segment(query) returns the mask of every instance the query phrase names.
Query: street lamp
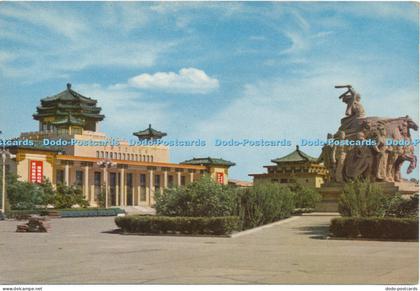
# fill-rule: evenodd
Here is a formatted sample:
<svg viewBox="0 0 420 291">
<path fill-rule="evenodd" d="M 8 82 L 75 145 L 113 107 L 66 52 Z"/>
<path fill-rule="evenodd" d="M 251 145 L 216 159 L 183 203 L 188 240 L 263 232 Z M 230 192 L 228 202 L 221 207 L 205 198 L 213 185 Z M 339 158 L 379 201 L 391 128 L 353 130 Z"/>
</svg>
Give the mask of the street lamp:
<svg viewBox="0 0 420 291">
<path fill-rule="evenodd" d="M 6 161 L 7 157 L 12 158 L 13 158 L 16 156 L 12 154 L 5 148 L 5 143 L 3 139 L 2 141 L 2 150 L 0 151 L 2 158 L 2 204 L 1 213 L 4 214 L 5 214 L 6 206 L 5 208 L 6 200 Z M 0 131 L 0 135 L 4 132 Z"/>
<path fill-rule="evenodd" d="M 108 182 L 107 169 L 112 167 L 116 165 L 116 163 L 114 163 L 110 160 L 105 159 L 105 160 L 98 161 L 97 164 L 99 167 L 103 168 L 104 179 L 105 185 L 105 208 L 108 208 Z"/>
</svg>

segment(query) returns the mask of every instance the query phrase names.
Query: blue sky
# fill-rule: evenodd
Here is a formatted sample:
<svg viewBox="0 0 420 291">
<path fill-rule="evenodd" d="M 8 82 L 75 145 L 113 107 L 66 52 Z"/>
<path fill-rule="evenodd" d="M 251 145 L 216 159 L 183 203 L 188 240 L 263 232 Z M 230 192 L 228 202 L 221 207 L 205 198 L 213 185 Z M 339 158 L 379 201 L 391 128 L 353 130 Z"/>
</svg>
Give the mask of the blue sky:
<svg viewBox="0 0 420 291">
<path fill-rule="evenodd" d="M 419 118 L 418 105 L 418 6 L 413 3 L 362 2 L 358 3 L 319 2 L 315 3 L 249 2 L 185 2 L 181 3 L 129 2 L 124 3 L 104 2 L 48 2 L 4 3 L 0 4 L 0 124 L 7 137 L 13 137 L 24 131 L 37 130 L 37 124 L 31 117 L 41 98 L 63 91 L 66 83 L 71 82 L 76 91 L 99 100 L 106 118 L 100 130 L 114 137 L 131 138 L 131 133 L 144 128 L 151 122 L 156 129 L 168 132 L 168 138 L 202 138 L 206 140 L 240 138 L 289 139 L 296 142 L 301 138 L 325 138 L 328 132 L 336 132 L 346 106 L 338 100 L 339 91 L 333 88 L 335 84 L 350 83 L 360 92 L 367 115 L 393 117 L 409 115 L 415 120 Z M 176 162 L 199 156 L 215 156 L 234 161 L 238 165 L 231 169 L 231 178 L 250 179 L 247 174 L 262 172 L 271 159 L 290 153 L 295 147 L 265 148 L 222 148 L 211 146 L 201 148 L 171 148 L 171 161 Z M 317 157 L 321 149 L 317 147 L 303 147 L 304 151 Z"/>
</svg>

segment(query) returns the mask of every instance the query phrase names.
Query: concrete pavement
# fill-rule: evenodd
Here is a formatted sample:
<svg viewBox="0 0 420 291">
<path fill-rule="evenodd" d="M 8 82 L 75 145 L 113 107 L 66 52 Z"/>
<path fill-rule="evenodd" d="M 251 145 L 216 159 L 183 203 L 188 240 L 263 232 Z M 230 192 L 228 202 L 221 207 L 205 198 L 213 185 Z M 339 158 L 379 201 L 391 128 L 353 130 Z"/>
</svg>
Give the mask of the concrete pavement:
<svg viewBox="0 0 420 291">
<path fill-rule="evenodd" d="M 263 283 L 286 284 L 413 284 L 418 282 L 418 242 L 410 242 L 324 240 L 331 216 L 301 216 L 287 222 L 234 238 L 154 236 L 121 235 L 106 232 L 116 228 L 112 217 L 53 219 L 49 222 L 52 227 L 50 233 L 15 233 L 17 221 L 0 221 L 0 283 L 12 284 L 95 283 L 130 283 L 134 284 L 193 283 L 258 284 Z"/>
</svg>

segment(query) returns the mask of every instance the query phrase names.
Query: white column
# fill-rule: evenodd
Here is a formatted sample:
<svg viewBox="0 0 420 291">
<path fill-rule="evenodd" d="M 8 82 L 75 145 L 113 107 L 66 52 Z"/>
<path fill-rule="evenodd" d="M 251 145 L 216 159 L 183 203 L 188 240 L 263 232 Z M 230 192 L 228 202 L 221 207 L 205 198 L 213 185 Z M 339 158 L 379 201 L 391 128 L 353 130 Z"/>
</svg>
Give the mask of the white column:
<svg viewBox="0 0 420 291">
<path fill-rule="evenodd" d="M 177 186 L 181 186 L 181 172 L 177 172 Z"/>
<path fill-rule="evenodd" d="M 190 173 L 189 174 L 189 181 L 191 184 L 194 180 L 194 173 L 192 172 Z"/>
<path fill-rule="evenodd" d="M 153 170 L 149 170 L 148 174 L 149 178 L 149 191 L 148 204 L 149 206 L 152 205 L 152 201 L 153 201 L 155 189 L 154 188 L 154 179 Z"/>
<path fill-rule="evenodd" d="M 105 208 L 108 208 L 109 206 L 109 197 L 108 180 L 108 174 L 106 166 L 103 169 L 103 176 L 105 187 Z"/>
<path fill-rule="evenodd" d="M 168 188 L 168 174 L 167 170 L 164 170 L 163 175 L 164 173 L 163 178 L 163 187 L 164 189 Z"/>
<path fill-rule="evenodd" d="M 95 206 L 95 187 L 94 182 L 92 179 L 92 183 L 90 187 L 90 206 Z"/>
<path fill-rule="evenodd" d="M 137 205 L 140 205 L 141 201 L 141 192 L 140 177 L 140 173 L 138 171 L 134 174 L 137 176 L 137 182 L 138 180 L 137 187 Z"/>
<path fill-rule="evenodd" d="M 87 165 L 85 165 L 84 170 L 84 185 L 83 189 L 85 198 L 88 202 L 89 200 L 89 166 Z"/>
<path fill-rule="evenodd" d="M 121 206 L 126 206 L 127 204 L 126 194 L 125 187 L 125 170 L 126 169 L 122 168 L 120 170 L 120 189 L 119 193 L 120 191 Z"/>
<path fill-rule="evenodd" d="M 65 166 L 65 185 L 68 186 L 70 185 L 70 170 L 69 166 L 70 167 L 68 163 L 66 163 Z"/>
</svg>

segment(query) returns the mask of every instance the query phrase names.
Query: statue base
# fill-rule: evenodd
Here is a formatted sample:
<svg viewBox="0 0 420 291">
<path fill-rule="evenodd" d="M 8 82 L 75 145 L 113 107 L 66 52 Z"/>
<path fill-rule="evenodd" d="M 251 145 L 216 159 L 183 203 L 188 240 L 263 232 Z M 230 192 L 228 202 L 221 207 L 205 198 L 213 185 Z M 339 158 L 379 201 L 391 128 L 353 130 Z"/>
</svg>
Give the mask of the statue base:
<svg viewBox="0 0 420 291">
<path fill-rule="evenodd" d="M 340 183 L 330 182 L 331 183 L 326 183 L 318 190 L 322 197 L 322 200 L 316 206 L 315 210 L 318 212 L 338 212 L 338 202 L 341 195 L 343 191 L 344 185 Z M 382 189 L 384 194 L 392 195 L 398 192 L 407 197 L 411 195 L 419 192 L 419 185 L 413 182 L 407 181 L 403 181 L 399 182 L 376 182 Z"/>
</svg>

